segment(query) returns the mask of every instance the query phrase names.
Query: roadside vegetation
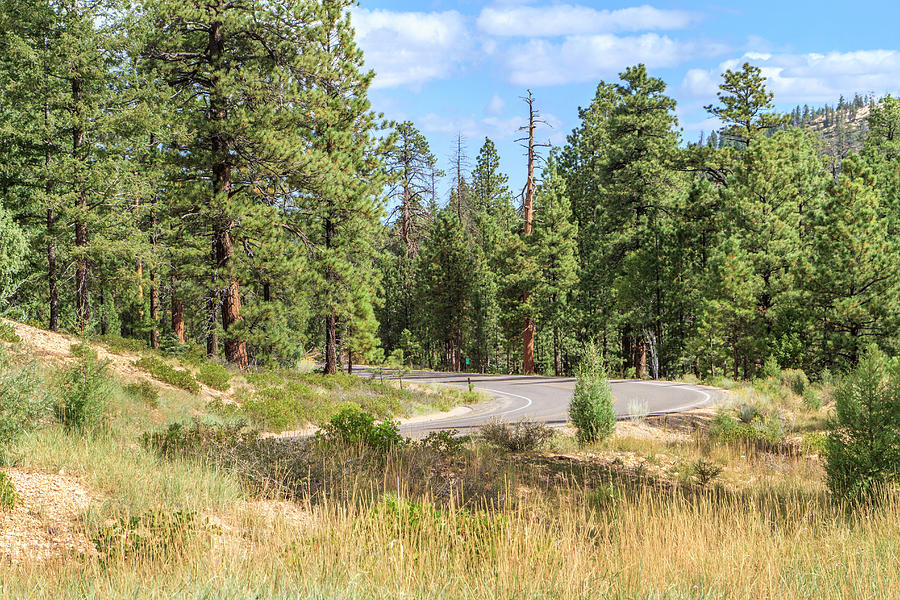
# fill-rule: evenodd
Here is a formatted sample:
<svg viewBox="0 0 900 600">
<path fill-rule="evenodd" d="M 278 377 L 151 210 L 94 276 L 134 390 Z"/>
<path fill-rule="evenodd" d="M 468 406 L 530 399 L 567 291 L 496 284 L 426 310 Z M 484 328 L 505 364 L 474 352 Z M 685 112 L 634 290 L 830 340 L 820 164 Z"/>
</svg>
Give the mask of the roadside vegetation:
<svg viewBox="0 0 900 600">
<path fill-rule="evenodd" d="M 415 441 L 403 438 L 391 418 L 435 391 L 400 390 L 388 382 L 289 370 L 228 374 L 241 399 L 226 405 L 156 383 L 122 384 L 113 368 L 82 348 L 65 366 L 53 367 L 30 361 L 19 342 L 2 348 L 2 419 L 22 425 L 2 440 L 4 456 L 0 486 L 0 526 L 17 527 L 36 506 L 28 478 L 50 473 L 81 489 L 89 500 L 66 525 L 82 546 L 58 548 L 44 560 L 16 561 L 0 533 L 0 598 L 166 597 L 199 598 L 386 598 L 390 597 L 497 598 L 887 598 L 900 584 L 895 560 L 900 550 L 900 497 L 896 485 L 897 456 L 877 464 L 853 439 L 858 422 L 841 417 L 863 393 L 881 399 L 882 411 L 898 405 L 896 365 L 874 351 L 859 370 L 835 383 L 804 383 L 796 373 L 782 372 L 733 388 L 727 403 L 717 410 L 620 422 L 612 434 L 591 440 L 531 422 L 494 423 L 466 437 L 443 431 Z M 309 403 L 323 427 L 314 437 L 283 437 L 259 435 L 273 417 L 258 418 L 254 402 L 308 413 L 303 402 Z M 882 481 L 862 497 L 828 487 L 838 469 L 850 480 L 869 481 L 877 471 Z M 197 367 L 178 358 L 159 357 L 193 373 Z M 838 446 L 845 455 L 833 462 L 830 453 Z"/>
</svg>

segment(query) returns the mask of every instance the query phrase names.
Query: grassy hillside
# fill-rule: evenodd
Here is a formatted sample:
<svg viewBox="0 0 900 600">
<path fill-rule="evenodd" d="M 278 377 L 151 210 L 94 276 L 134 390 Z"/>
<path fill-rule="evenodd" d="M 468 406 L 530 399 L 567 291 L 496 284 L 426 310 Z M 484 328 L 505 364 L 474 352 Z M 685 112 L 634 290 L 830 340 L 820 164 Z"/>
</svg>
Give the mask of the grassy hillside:
<svg viewBox="0 0 900 600">
<path fill-rule="evenodd" d="M 1 489 L 12 490 L 10 506 L 0 509 L 0 598 L 583 598 L 889 598 L 900 585 L 896 559 L 900 552 L 900 497 L 889 493 L 883 506 L 850 513 L 826 494 L 820 455 L 823 425 L 831 405 L 829 385 L 811 385 L 796 371 L 747 384 L 718 381 L 731 388 L 728 404 L 719 409 L 620 423 L 612 439 L 581 447 L 566 430 L 547 437 L 540 427 L 519 428 L 521 452 L 507 450 L 494 430 L 468 440 L 436 435 L 419 442 L 392 443 L 377 426 L 357 417 L 310 439 L 258 436 L 254 427 L 296 410 L 294 427 L 314 417 L 328 420 L 351 402 L 387 416 L 458 400 L 439 391 L 403 391 L 380 383 L 291 371 L 229 375 L 228 390 L 216 395 L 202 383 L 197 394 L 162 384 L 141 368 L 102 375 L 101 419 L 96 426 L 67 428 L 51 408 L 64 400 L 64 371 L 82 363 L 26 341 L 29 332 L 17 326 L 21 340 L 3 344 L 0 375 L 4 398 L 39 407 L 26 430 L 4 446 Z M 196 378 L 202 368 L 186 359 L 145 354 Z M 274 409 L 256 412 L 254 402 Z"/>
</svg>

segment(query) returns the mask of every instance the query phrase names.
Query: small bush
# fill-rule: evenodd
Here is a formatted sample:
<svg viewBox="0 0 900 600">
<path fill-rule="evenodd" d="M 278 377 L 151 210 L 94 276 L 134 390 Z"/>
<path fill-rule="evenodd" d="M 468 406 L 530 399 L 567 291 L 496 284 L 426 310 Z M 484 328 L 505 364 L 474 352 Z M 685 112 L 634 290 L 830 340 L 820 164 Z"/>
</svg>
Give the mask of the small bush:
<svg viewBox="0 0 900 600">
<path fill-rule="evenodd" d="M 760 374 L 763 378 L 778 378 L 781 374 L 781 368 L 774 354 L 770 354 L 763 364 Z"/>
<path fill-rule="evenodd" d="M 111 392 L 112 384 L 108 371 L 108 362 L 99 360 L 95 351 L 87 345 L 72 346 L 72 353 L 79 358 L 77 362 L 60 373 L 57 382 L 57 401 L 54 407 L 55 414 L 60 423 L 69 431 L 80 431 L 97 427 L 102 423 L 107 402 Z"/>
<path fill-rule="evenodd" d="M 608 511 L 617 508 L 623 498 L 622 492 L 610 483 L 600 486 L 589 491 L 585 496 L 585 501 L 588 507 L 593 510 L 599 512 Z"/>
<path fill-rule="evenodd" d="M 243 409 L 247 417 L 253 422 L 266 428 L 278 431 L 283 431 L 302 424 L 306 422 L 305 414 L 300 404 L 294 396 L 295 390 L 289 390 L 282 388 L 272 387 L 260 390 L 250 399 L 243 403 Z"/>
<path fill-rule="evenodd" d="M 801 450 L 803 454 L 822 454 L 825 452 L 827 443 L 827 435 L 815 432 L 806 434 L 802 437 L 801 446 Z"/>
<path fill-rule="evenodd" d="M 144 403 L 154 408 L 158 407 L 159 401 L 159 393 L 157 388 L 148 381 L 142 380 L 142 381 L 124 385 L 124 391 L 135 399 Z"/>
<path fill-rule="evenodd" d="M 224 367 L 218 364 L 208 361 L 201 364 L 196 375 L 196 379 L 208 386 L 219 391 L 227 391 L 230 387 L 230 375 Z"/>
<path fill-rule="evenodd" d="M 126 558 L 136 556 L 146 558 L 172 555 L 183 550 L 186 541 L 197 529 L 194 513 L 183 511 L 169 512 L 156 510 L 140 515 L 120 519 L 100 527 L 91 536 L 95 546 L 102 559 Z"/>
<path fill-rule="evenodd" d="M 786 369 L 781 372 L 780 376 L 782 385 L 790 389 L 795 394 L 799 396 L 803 395 L 809 384 L 809 380 L 807 376 L 802 370 L 794 369 Z"/>
<path fill-rule="evenodd" d="M 821 393 L 812 386 L 807 386 L 802 393 L 803 402 L 806 408 L 810 410 L 817 410 L 821 409 L 823 403 Z"/>
<path fill-rule="evenodd" d="M 738 412 L 738 417 L 741 422 L 748 425 L 752 423 L 760 414 L 758 408 L 749 404 L 744 404 L 739 407 Z"/>
<path fill-rule="evenodd" d="M 544 423 L 523 420 L 512 424 L 497 421 L 493 421 L 481 427 L 479 436 L 486 442 L 504 449 L 510 452 L 521 453 L 537 451 L 553 436 L 553 429 Z"/>
<path fill-rule="evenodd" d="M 7 477 L 6 473 L 0 470 L 0 509 L 11 509 L 18 503 L 19 499 L 14 487 Z"/>
<path fill-rule="evenodd" d="M 0 341 L 6 342 L 12 344 L 16 344 L 22 341 L 21 339 L 11 325 L 5 322 L 0 321 Z"/>
<path fill-rule="evenodd" d="M 589 344 L 584 359 L 576 371 L 576 385 L 574 395 L 569 408 L 569 417 L 577 429 L 577 436 L 580 442 L 587 443 L 606 438 L 614 432 L 616 419 L 614 409 L 614 402 L 604 362 L 595 345 Z"/>
<path fill-rule="evenodd" d="M 890 364 L 887 357 L 874 345 L 867 352 L 854 371 L 847 375 L 835 390 L 836 418 L 831 424 L 831 431 L 825 446 L 827 485 L 835 496 L 853 502 L 862 502 L 877 499 L 885 486 L 900 477 L 900 365 L 897 360 Z"/>
<path fill-rule="evenodd" d="M 148 346 L 145 340 L 133 338 L 126 338 L 119 335 L 109 334 L 111 335 L 94 336 L 90 341 L 102 344 L 109 350 L 116 353 L 125 352 L 139 353 L 147 350 Z"/>
<path fill-rule="evenodd" d="M 346 407 L 333 416 L 322 428 L 325 440 L 329 442 L 352 445 L 364 445 L 379 451 L 385 451 L 403 444 L 405 440 L 399 433 L 398 423 L 388 420 L 376 424 L 375 418 L 372 414 L 355 407 Z"/>
<path fill-rule="evenodd" d="M 696 478 L 699 484 L 705 487 L 722 473 L 722 467 L 705 459 L 701 458 L 689 465 L 689 473 Z"/>
<path fill-rule="evenodd" d="M 427 434 L 420 442 L 422 446 L 430 449 L 444 456 L 447 456 L 459 454 L 462 449 L 470 440 L 471 436 L 460 436 L 457 429 L 449 430 L 433 431 Z"/>
<path fill-rule="evenodd" d="M 145 370 L 161 381 L 195 394 L 199 392 L 199 385 L 193 375 L 188 371 L 173 368 L 161 360 L 152 356 L 145 356 L 135 363 L 136 366 Z"/>
<path fill-rule="evenodd" d="M 49 404 L 46 394 L 41 391 L 42 380 L 32 365 L 20 365 L 13 361 L 4 348 L 0 346 L 0 452 L 16 438 L 34 424 L 48 412 Z"/>
</svg>

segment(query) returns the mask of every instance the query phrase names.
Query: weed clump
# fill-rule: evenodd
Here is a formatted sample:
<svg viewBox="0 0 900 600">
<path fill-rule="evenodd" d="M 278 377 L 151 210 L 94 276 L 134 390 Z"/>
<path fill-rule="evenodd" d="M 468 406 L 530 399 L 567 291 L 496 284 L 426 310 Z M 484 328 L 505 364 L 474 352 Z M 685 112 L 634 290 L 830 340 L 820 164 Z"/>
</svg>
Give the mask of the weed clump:
<svg viewBox="0 0 900 600">
<path fill-rule="evenodd" d="M 7 477 L 6 473 L 0 470 L 0 509 L 11 509 L 18 503 L 19 499 L 11 481 Z"/>
<path fill-rule="evenodd" d="M 523 420 L 512 424 L 497 421 L 493 421 L 481 427 L 480 436 L 485 442 L 515 453 L 525 453 L 539 450 L 553 435 L 553 429 L 544 423 Z"/>
<path fill-rule="evenodd" d="M 195 394 L 199 392 L 199 385 L 193 375 L 188 371 L 173 368 L 161 360 L 152 356 L 145 356 L 135 363 L 136 366 L 145 370 L 161 381 Z"/>
<path fill-rule="evenodd" d="M 159 403 L 159 393 L 157 388 L 147 381 L 143 380 L 142 381 L 124 385 L 124 391 L 135 399 L 138 400 L 151 407 L 156 408 Z"/>
<path fill-rule="evenodd" d="M 6 342 L 12 344 L 16 344 L 22 341 L 21 339 L 12 326 L 5 322 L 0 321 L 0 341 Z"/>
<path fill-rule="evenodd" d="M 105 560 L 136 557 L 147 558 L 173 555 L 184 549 L 185 543 L 197 530 L 196 516 L 192 513 L 185 511 L 168 512 L 156 510 L 139 515 L 122 518 L 100 527 L 92 534 L 91 538 L 101 558 Z"/>
<path fill-rule="evenodd" d="M 449 430 L 433 431 L 427 434 L 420 442 L 423 447 L 428 448 L 444 456 L 450 456 L 459 454 L 465 445 L 471 440 L 471 436 L 460 436 L 457 429 Z"/>
</svg>

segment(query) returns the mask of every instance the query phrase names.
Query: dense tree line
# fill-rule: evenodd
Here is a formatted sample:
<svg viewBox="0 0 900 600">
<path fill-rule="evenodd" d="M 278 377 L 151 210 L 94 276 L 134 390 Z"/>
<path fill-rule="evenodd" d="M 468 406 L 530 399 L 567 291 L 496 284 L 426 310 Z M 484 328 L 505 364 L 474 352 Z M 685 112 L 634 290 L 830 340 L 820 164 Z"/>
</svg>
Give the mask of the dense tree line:
<svg viewBox="0 0 900 600">
<path fill-rule="evenodd" d="M 751 376 L 767 358 L 815 372 L 852 365 L 872 340 L 895 352 L 898 322 L 900 110 L 895 99 L 855 99 L 838 107 L 844 112 L 868 106 L 868 131 L 862 151 L 826 161 L 820 139 L 803 128 L 805 114 L 777 115 L 758 68 L 726 72 L 717 102 L 708 108 L 725 126 L 700 145 L 683 144 L 667 86 L 640 66 L 627 69 L 616 82 L 601 82 L 564 147 L 541 152 L 534 139 L 536 101 L 528 94 L 531 120 L 525 130 L 530 177 L 521 189 L 501 172 L 496 146 L 485 138 L 470 170 L 459 138 L 448 197 L 440 197 L 445 175 L 423 134 L 410 122 L 382 124 L 366 98 L 373 74 L 365 69 L 347 11 L 348 2 L 197 0 L 0 0 L 0 305 L 15 318 L 88 336 L 113 334 L 144 339 L 155 349 L 194 343 L 242 367 L 255 362 L 291 363 L 310 350 L 320 354 L 328 371 L 390 356 L 407 364 L 481 371 L 571 373 L 589 342 L 596 342 L 614 371 L 659 377 L 685 373 Z"/>
</svg>

